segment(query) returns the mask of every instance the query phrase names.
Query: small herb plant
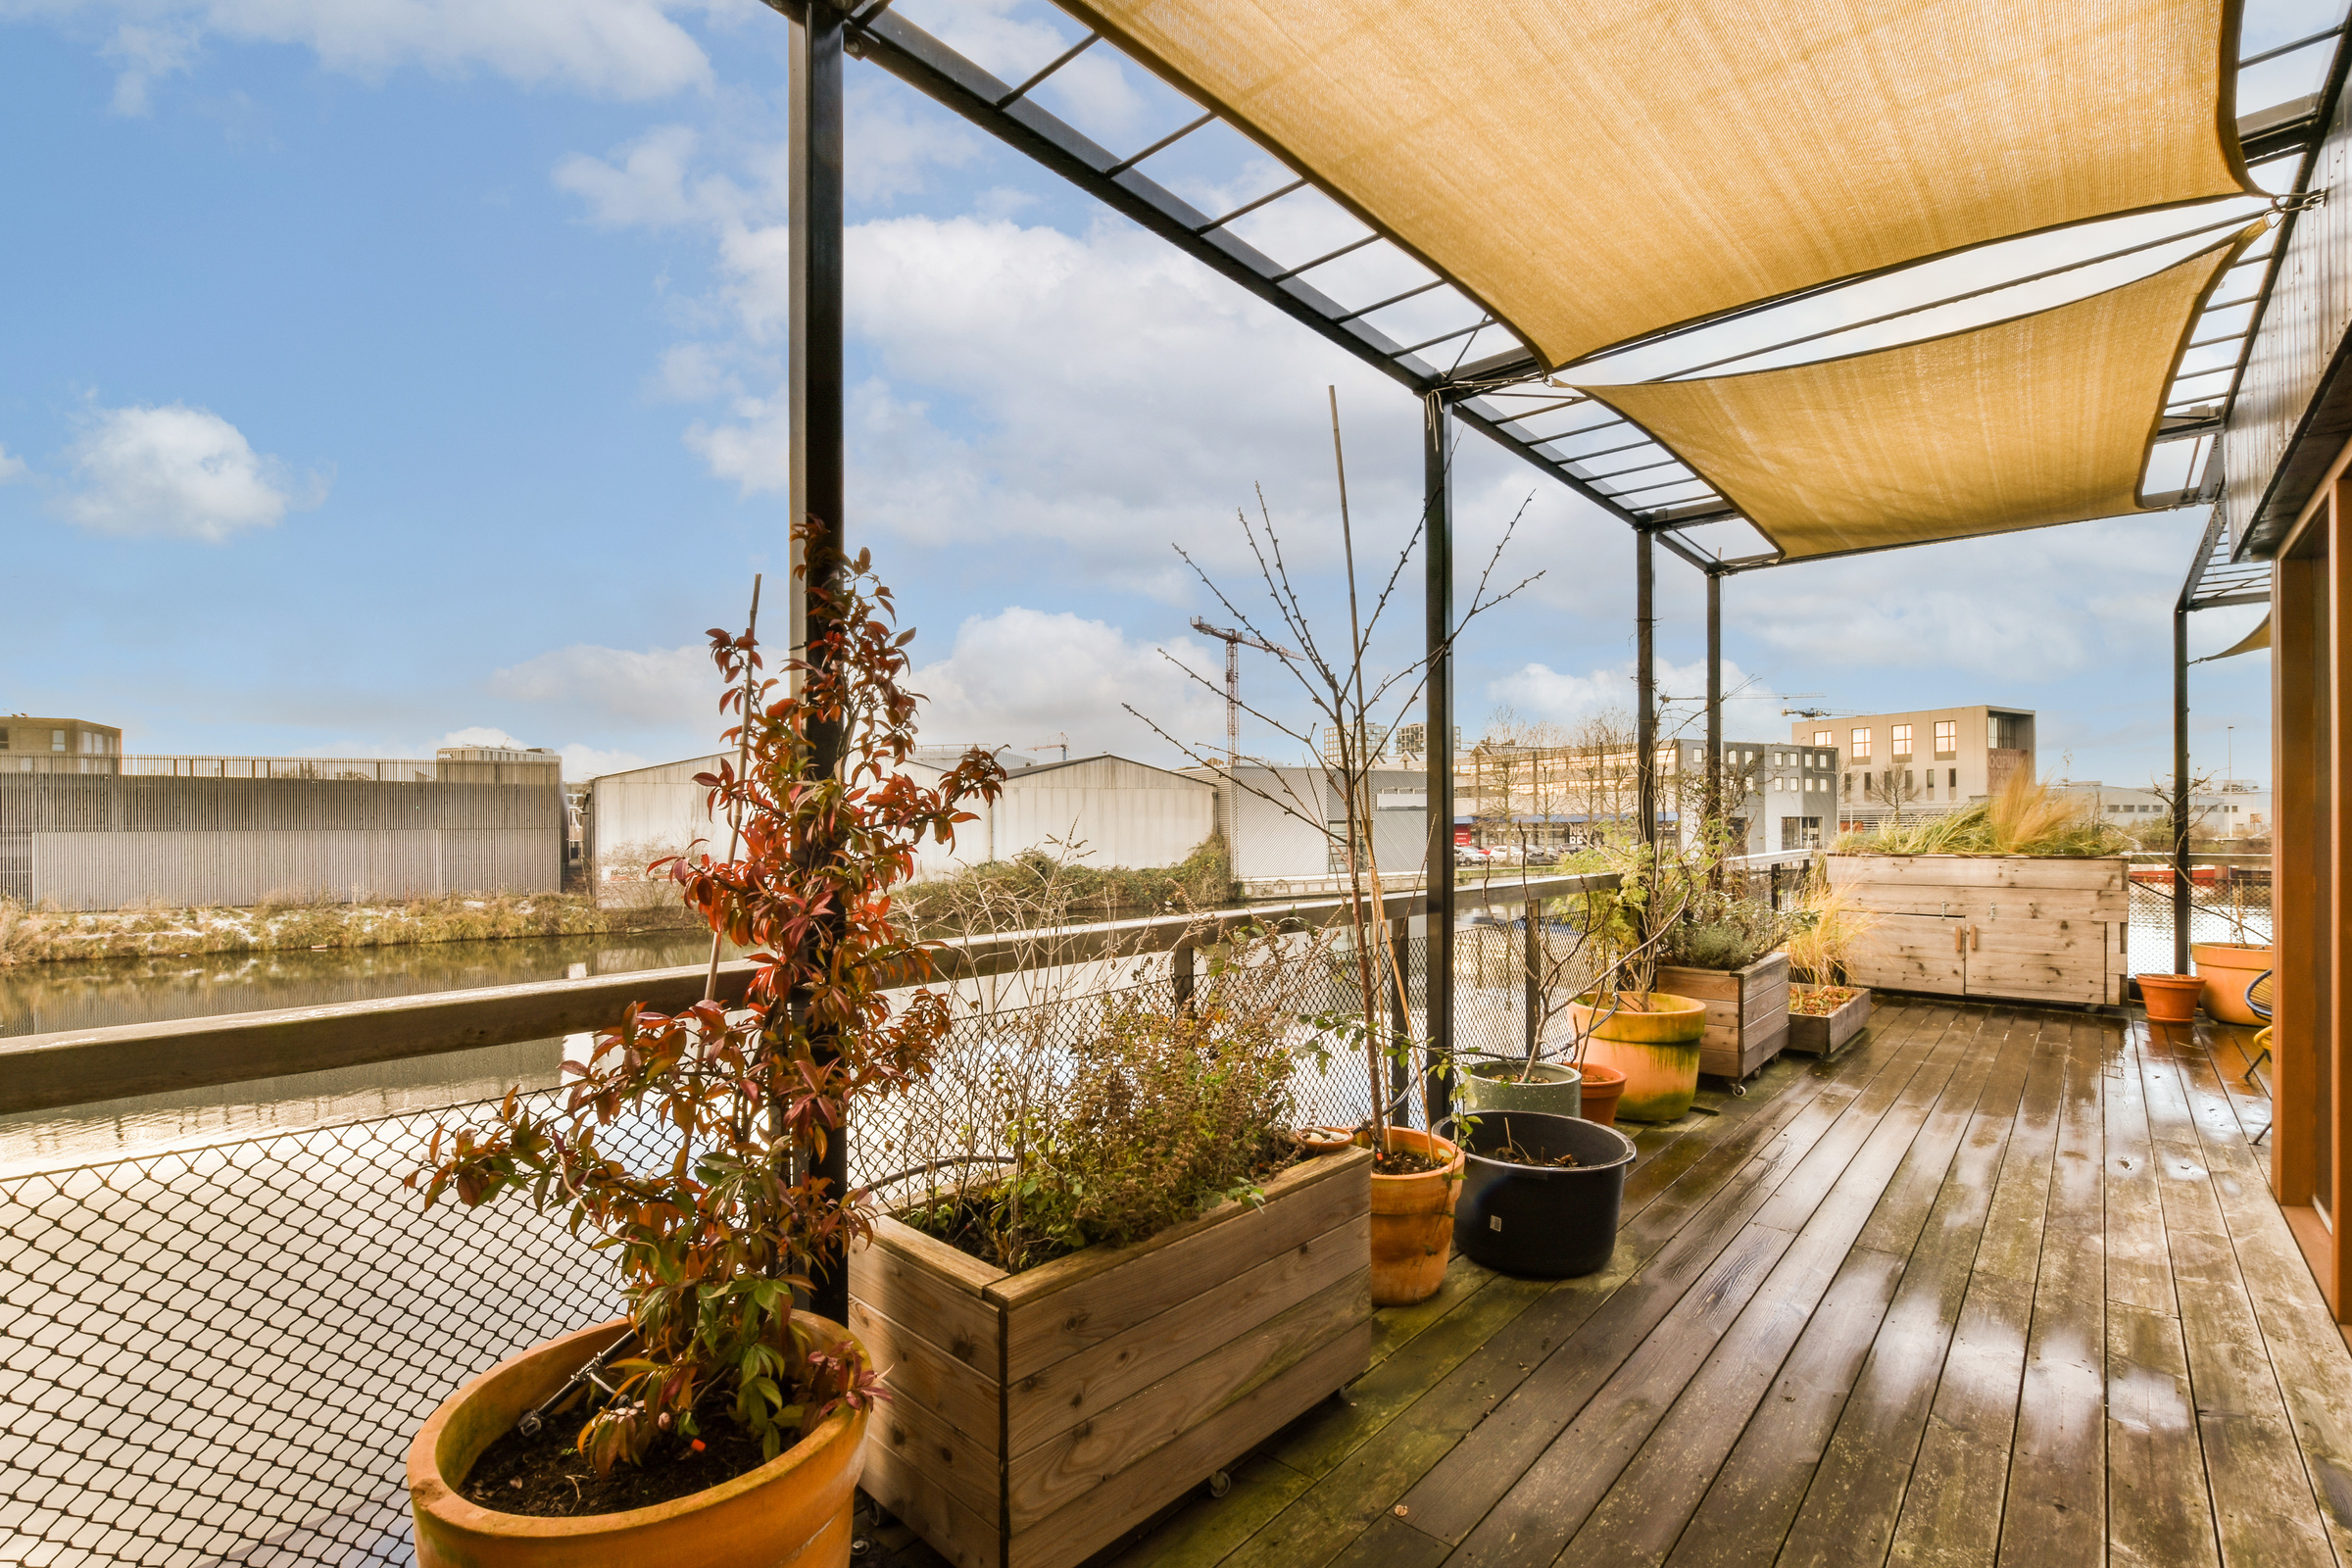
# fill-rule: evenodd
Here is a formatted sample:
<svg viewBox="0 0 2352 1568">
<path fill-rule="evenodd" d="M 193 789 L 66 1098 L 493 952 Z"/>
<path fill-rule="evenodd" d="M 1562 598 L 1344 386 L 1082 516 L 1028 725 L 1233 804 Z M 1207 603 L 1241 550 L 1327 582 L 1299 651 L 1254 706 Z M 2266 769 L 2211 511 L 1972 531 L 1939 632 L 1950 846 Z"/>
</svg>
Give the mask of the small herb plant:
<svg viewBox="0 0 2352 1568">
<path fill-rule="evenodd" d="M 720 862 L 702 851 L 657 863 L 708 925 L 753 953 L 754 975 L 740 1008 L 707 1001 L 672 1016 L 632 1004 L 615 1026 L 600 1031 L 561 1109 L 542 1110 L 511 1092 L 487 1125 L 437 1128 L 420 1171 L 427 1205 L 447 1191 L 475 1205 L 512 1187 L 594 1237 L 617 1269 L 634 1334 L 633 1353 L 611 1363 L 617 1395 L 588 1419 L 577 1444 L 600 1474 L 693 1446 L 701 1423 L 722 1410 L 772 1457 L 843 1405 L 860 1409 L 881 1395 L 874 1369 L 816 1348 L 792 1294 L 872 1229 L 863 1192 L 844 1193 L 816 1171 L 855 1100 L 903 1092 L 925 1071 L 950 1022 L 946 1000 L 921 989 L 893 1013 L 884 989 L 929 978 L 929 954 L 894 917 L 893 890 L 912 876 L 915 848 L 928 837 L 949 844 L 970 799 L 994 800 L 1004 773 L 977 749 L 930 789 L 901 771 L 914 747 L 916 697 L 904 687 L 911 630 L 897 632 L 892 598 L 863 551 L 851 563 L 822 560 L 823 536 L 807 524 L 795 532 L 811 564 L 809 658 L 792 663 L 803 690 L 763 677 L 753 636 L 710 632 L 712 658 L 728 686 L 720 710 L 739 710 L 745 762 L 696 779 L 741 827 L 741 857 Z M 604 1141 L 625 1118 L 634 1136 L 662 1127 L 672 1142 L 665 1161 L 645 1167 Z"/>
</svg>

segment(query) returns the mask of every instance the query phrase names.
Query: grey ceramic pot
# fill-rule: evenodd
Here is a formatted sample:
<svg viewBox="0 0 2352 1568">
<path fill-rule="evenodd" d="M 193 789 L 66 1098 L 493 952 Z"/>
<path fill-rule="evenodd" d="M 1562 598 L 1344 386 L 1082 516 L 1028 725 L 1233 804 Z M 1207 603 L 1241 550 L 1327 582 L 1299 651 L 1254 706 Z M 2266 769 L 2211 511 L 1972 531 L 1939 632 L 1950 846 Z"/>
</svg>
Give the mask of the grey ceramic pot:
<svg viewBox="0 0 2352 1568">
<path fill-rule="evenodd" d="M 1461 1061 L 1455 1089 L 1455 1101 L 1467 1111 L 1529 1111 L 1574 1117 L 1581 1115 L 1581 1074 L 1573 1067 L 1550 1063 L 1538 1063 L 1527 1083 L 1517 1081 L 1525 1065 L 1521 1057 L 1472 1057 Z"/>
</svg>

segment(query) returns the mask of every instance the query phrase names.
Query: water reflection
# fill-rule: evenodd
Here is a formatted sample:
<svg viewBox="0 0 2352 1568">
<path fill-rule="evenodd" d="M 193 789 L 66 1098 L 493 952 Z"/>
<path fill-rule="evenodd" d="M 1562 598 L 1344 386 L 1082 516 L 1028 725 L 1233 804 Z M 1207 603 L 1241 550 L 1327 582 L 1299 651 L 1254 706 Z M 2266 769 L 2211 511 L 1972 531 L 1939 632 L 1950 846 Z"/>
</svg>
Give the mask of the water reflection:
<svg viewBox="0 0 2352 1568">
<path fill-rule="evenodd" d="M 157 957 L 102 963 L 27 965 L 0 971 L 0 1036 L 35 1034 L 637 971 L 700 962 L 709 956 L 709 934 L 681 929 L 622 935 L 524 939 L 365 949 Z M 558 1081 L 565 1042 L 545 1039 L 424 1057 L 101 1102 L 59 1110 L 0 1115 L 0 1172 L 51 1169 L 165 1148 L 393 1114 L 495 1097 L 514 1084 L 540 1088 Z"/>
</svg>

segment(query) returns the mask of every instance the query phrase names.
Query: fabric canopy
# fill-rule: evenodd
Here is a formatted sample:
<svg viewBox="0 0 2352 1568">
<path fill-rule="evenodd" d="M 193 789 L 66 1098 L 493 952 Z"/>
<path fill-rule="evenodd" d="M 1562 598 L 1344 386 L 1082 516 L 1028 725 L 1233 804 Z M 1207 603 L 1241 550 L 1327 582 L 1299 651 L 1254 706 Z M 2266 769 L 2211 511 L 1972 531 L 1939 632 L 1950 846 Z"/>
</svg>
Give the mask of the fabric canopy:
<svg viewBox="0 0 2352 1568">
<path fill-rule="evenodd" d="M 2138 487 L 2173 372 L 2206 295 L 2240 250 L 2265 230 L 2261 222 L 2148 277 L 2049 310 L 1925 341 L 1785 368 L 1693 379 L 1584 388 L 1671 449 L 1790 558 L 2009 531 L 2139 511 Z"/>
<path fill-rule="evenodd" d="M 1065 8 L 1236 124 L 1472 295 L 1552 368 L 1657 329 L 1753 301 L 1984 242 L 2120 212 L 2254 191 L 2236 145 L 2229 50 L 2235 46 L 2234 0 L 1766 0 L 1702 6 L 1684 0 L 1484 0 L 1463 6 L 1378 0 L 1059 0 Z"/>
</svg>

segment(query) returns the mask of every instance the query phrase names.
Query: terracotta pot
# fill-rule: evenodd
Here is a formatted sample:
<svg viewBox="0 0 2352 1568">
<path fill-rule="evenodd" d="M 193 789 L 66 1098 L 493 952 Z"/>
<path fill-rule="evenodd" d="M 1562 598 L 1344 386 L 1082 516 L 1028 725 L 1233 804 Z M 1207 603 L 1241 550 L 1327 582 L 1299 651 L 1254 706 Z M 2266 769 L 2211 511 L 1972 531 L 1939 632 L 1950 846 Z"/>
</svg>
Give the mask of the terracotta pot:
<svg viewBox="0 0 2352 1568">
<path fill-rule="evenodd" d="M 596 1568 L 612 1564 L 647 1565 L 692 1564 L 699 1568 L 841 1568 L 849 1562 L 856 1488 L 862 1466 L 866 1413 L 841 1410 L 774 1460 L 705 1491 L 660 1504 L 609 1514 L 560 1519 L 506 1513 L 479 1506 L 455 1490 L 480 1454 L 529 1408 L 555 1392 L 588 1358 L 619 1336 L 627 1322 L 617 1319 L 533 1348 L 473 1378 L 436 1410 L 412 1441 L 407 1464 L 418 1568 Z M 808 1317 L 824 1343 L 862 1349 L 849 1331 L 822 1318 Z"/>
<path fill-rule="evenodd" d="M 1642 997 L 1648 1010 L 1633 1011 L 1621 1006 L 1594 1023 L 1591 992 L 1571 1005 L 1572 1020 L 1580 1035 L 1589 1034 L 1585 1061 L 1618 1069 L 1626 1078 L 1616 1114 L 1630 1121 L 1673 1121 L 1688 1112 L 1695 1095 L 1706 1013 L 1704 1003 L 1654 991 Z"/>
<path fill-rule="evenodd" d="M 1626 1083 L 1625 1073 L 1616 1068 L 1589 1059 L 1580 1066 L 1583 1077 L 1581 1116 L 1602 1126 L 1614 1126 L 1617 1107 Z"/>
<path fill-rule="evenodd" d="M 2191 949 L 2193 970 L 2205 981 L 2200 1000 L 2206 1014 L 2219 1021 L 2252 1027 L 2263 1022 L 2246 1004 L 2246 990 L 2263 972 L 2276 966 L 2274 947 L 2231 943 L 2196 943 Z"/>
<path fill-rule="evenodd" d="M 1463 1180 L 1464 1158 L 1456 1145 L 1414 1128 L 1390 1127 L 1386 1146 L 1390 1152 L 1413 1151 L 1446 1161 L 1439 1170 L 1405 1175 L 1373 1174 L 1370 1218 L 1371 1295 L 1374 1306 L 1407 1305 L 1427 1298 L 1439 1290 L 1450 1258 L 1454 1210 Z"/>
<path fill-rule="evenodd" d="M 1351 1129 L 1328 1126 L 1308 1126 L 1298 1130 L 1298 1137 L 1301 1147 L 1309 1155 L 1321 1155 L 1339 1152 L 1356 1146 L 1356 1137 Z"/>
<path fill-rule="evenodd" d="M 2188 1023 L 2194 1020 L 2198 998 L 2204 983 L 2198 976 L 2172 974 L 2142 974 L 2135 977 L 2146 1010 L 2146 1016 L 2151 1023 Z"/>
</svg>

